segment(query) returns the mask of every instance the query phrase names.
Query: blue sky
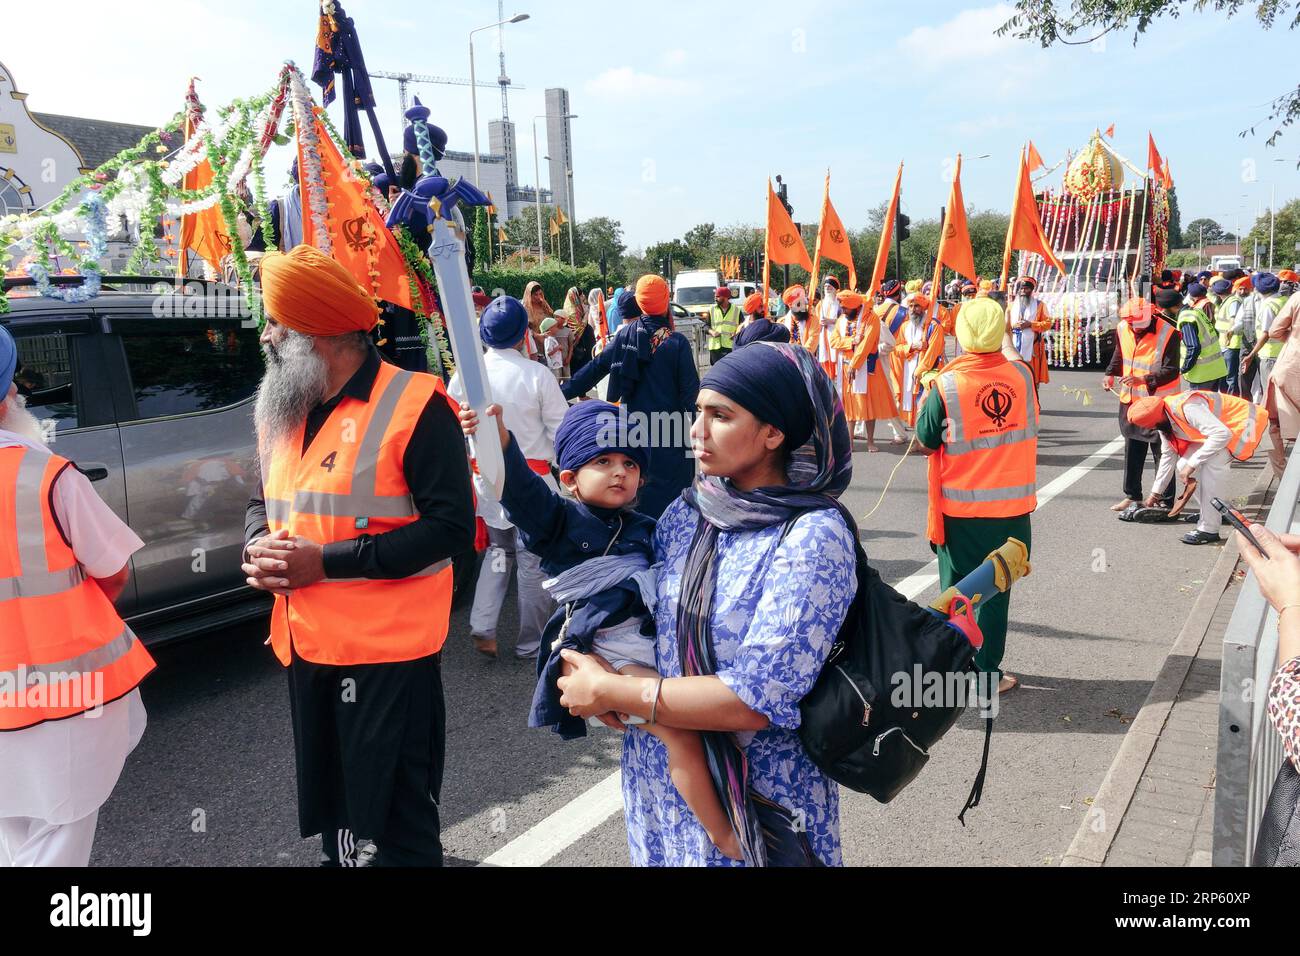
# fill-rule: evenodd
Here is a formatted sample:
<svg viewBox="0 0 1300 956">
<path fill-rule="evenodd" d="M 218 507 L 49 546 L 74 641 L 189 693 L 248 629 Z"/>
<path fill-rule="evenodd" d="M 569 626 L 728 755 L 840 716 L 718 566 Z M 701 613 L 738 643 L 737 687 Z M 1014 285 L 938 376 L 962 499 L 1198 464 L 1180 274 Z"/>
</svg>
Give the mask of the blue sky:
<svg viewBox="0 0 1300 956">
<path fill-rule="evenodd" d="M 1092 129 L 1116 123 L 1115 148 L 1143 167 L 1148 128 L 1171 163 L 1185 222 L 1202 215 L 1246 229 L 1275 188 L 1278 205 L 1300 194 L 1300 130 L 1288 133 L 1273 150 L 1264 146 L 1268 99 L 1296 86 L 1296 32 L 1262 31 L 1249 15 L 1229 21 L 1208 12 L 1163 22 L 1134 45 L 1117 33 L 1090 47 L 1042 48 L 992 34 L 1012 10 L 1007 4 L 840 2 L 834 0 L 628 3 L 510 0 L 505 15 L 526 11 L 532 19 L 505 28 L 508 73 L 527 89 L 510 94 L 521 154 L 531 153 L 530 118 L 544 111 L 543 89 L 567 86 L 574 112 L 575 202 L 580 219 L 603 214 L 622 221 L 630 247 L 679 236 L 698 222 L 759 222 L 767 176 L 784 175 L 798 219 L 814 219 L 827 166 L 836 207 L 849 228 L 864 226 L 868 209 L 885 201 L 897 163 L 904 160 L 903 207 L 914 218 L 935 217 L 946 199 L 952 155 L 964 153 L 963 186 L 967 202 L 978 208 L 1007 208 L 1014 183 L 1017 149 L 1031 137 L 1049 165 L 1086 143 Z M 284 58 L 310 68 L 316 0 L 133 0 L 128 9 L 67 0 L 56 7 L 28 4 L 6 12 L 0 54 L 34 110 L 153 124 L 177 111 L 189 75 L 200 76 L 200 95 L 209 106 L 266 90 Z M 357 22 L 369 68 L 468 77 L 468 31 L 498 20 L 494 0 L 430 4 L 352 0 L 343 6 Z M 473 148 L 469 88 L 425 85 L 415 88 L 456 149 Z M 395 143 L 401 126 L 395 82 L 374 80 L 386 134 Z M 475 35 L 478 76 L 496 76 L 496 30 Z M 500 113 L 498 92 L 479 90 L 480 138 L 485 150 L 487 121 Z M 1225 80 L 1216 63 L 1249 63 Z M 1241 140 L 1237 132 L 1258 120 L 1263 134 Z M 523 162 L 520 177 L 532 182 L 532 162 Z"/>
</svg>

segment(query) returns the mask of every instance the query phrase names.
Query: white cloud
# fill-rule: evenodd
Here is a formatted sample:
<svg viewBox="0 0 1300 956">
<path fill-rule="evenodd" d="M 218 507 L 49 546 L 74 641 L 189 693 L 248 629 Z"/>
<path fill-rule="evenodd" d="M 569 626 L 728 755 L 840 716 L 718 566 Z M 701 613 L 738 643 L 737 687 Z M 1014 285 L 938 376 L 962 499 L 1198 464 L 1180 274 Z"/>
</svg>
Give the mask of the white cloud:
<svg viewBox="0 0 1300 956">
<path fill-rule="evenodd" d="M 663 62 L 666 67 L 679 67 L 683 65 L 687 58 L 687 54 L 685 50 L 678 48 L 666 52 L 663 57 Z"/>
<path fill-rule="evenodd" d="M 1010 36 L 999 36 L 996 32 L 1016 11 L 1010 4 L 1000 3 L 994 6 L 964 10 L 953 18 L 937 26 L 922 26 L 914 29 L 899 40 L 899 47 L 902 53 L 912 59 L 915 65 L 930 69 L 940 69 L 959 61 L 981 60 L 1012 55 L 1016 51 L 1025 49 L 1024 41 L 1017 40 Z"/>
<path fill-rule="evenodd" d="M 607 70 L 585 84 L 585 91 L 590 95 L 602 97 L 623 99 L 640 97 L 684 95 L 693 92 L 693 85 L 684 80 L 635 71 L 630 67 L 619 67 Z"/>
</svg>

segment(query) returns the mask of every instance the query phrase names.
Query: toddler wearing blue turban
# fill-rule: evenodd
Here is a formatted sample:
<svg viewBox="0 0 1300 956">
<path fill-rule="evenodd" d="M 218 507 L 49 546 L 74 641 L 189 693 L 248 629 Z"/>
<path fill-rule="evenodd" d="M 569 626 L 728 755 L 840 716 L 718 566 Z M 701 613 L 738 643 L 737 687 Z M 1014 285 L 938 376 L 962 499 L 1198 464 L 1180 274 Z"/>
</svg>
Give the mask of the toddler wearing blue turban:
<svg viewBox="0 0 1300 956">
<path fill-rule="evenodd" d="M 528 465 L 512 434 L 498 422 L 505 464 L 505 480 L 500 501 L 509 521 L 517 527 L 522 544 L 538 557 L 549 578 L 542 584 L 558 605 L 543 633 L 538 675 L 529 716 L 529 727 L 549 726 L 565 740 L 586 735 L 586 724 L 560 704 L 558 682 L 566 666 L 561 650 L 600 655 L 619 673 L 658 678 L 655 650 L 656 573 L 653 548 L 654 520 L 632 510 L 649 460 L 648 450 L 629 426 L 627 407 L 589 399 L 570 407 L 556 433 L 555 454 L 560 480 L 572 497 L 557 495 Z M 643 727 L 665 743 L 672 780 L 681 782 L 682 797 L 723 852 L 740 859 L 739 844 L 712 783 L 700 734 L 650 723 Z M 466 434 L 473 434 L 479 423 L 467 407 L 461 415 Z M 628 718 L 628 724 L 643 724 L 638 718 Z"/>
</svg>

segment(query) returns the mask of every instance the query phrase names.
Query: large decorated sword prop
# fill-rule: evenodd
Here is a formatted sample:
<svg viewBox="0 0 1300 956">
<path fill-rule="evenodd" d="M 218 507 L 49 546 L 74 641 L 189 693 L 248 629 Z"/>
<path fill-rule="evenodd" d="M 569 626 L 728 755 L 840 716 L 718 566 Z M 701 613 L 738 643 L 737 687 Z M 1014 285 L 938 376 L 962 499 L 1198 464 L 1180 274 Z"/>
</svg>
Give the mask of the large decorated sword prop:
<svg viewBox="0 0 1300 956">
<path fill-rule="evenodd" d="M 462 178 L 452 182 L 433 176 L 436 186 L 429 202 L 429 230 L 432 235 L 429 256 L 435 272 L 444 321 L 467 402 L 483 420 L 492 401 L 491 387 L 486 373 L 465 257 L 465 232 L 452 216 L 457 205 L 484 206 L 490 204 L 487 196 Z M 471 455 L 475 458 L 479 474 L 499 499 L 504 488 L 504 463 L 500 445 L 493 430 L 488 438 L 479 442 L 474 436 L 469 439 Z"/>
</svg>

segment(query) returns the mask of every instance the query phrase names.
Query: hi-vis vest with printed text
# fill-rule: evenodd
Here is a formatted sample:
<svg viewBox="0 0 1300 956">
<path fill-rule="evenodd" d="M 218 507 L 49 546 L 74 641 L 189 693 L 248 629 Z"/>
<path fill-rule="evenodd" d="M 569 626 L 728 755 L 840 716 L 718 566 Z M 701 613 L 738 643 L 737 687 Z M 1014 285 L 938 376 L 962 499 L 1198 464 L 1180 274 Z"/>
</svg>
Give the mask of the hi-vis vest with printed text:
<svg viewBox="0 0 1300 956">
<path fill-rule="evenodd" d="M 941 514 L 956 517 L 1012 517 L 1032 512 L 1036 507 L 1036 450 L 1039 421 L 1032 371 L 1022 361 L 1005 361 L 988 367 L 942 372 L 936 386 L 943 400 L 947 428 L 940 471 Z"/>
<path fill-rule="evenodd" d="M 1268 415 L 1266 409 L 1243 398 L 1217 392 L 1189 391 L 1164 398 L 1173 433 L 1172 442 L 1180 456 L 1185 455 L 1190 444 L 1204 442 L 1205 436 L 1186 420 L 1184 409 L 1188 401 L 1198 398 L 1208 403 L 1211 412 L 1233 433 L 1225 450 L 1234 458 L 1241 461 L 1250 461 L 1268 426 Z"/>
<path fill-rule="evenodd" d="M 268 525 L 272 533 L 282 528 L 322 544 L 353 539 L 363 534 L 380 534 L 415 522 L 419 516 L 403 473 L 403 457 L 423 408 L 435 394 L 446 396 L 441 380 L 429 374 L 401 370 L 385 362 L 379 368 L 368 402 L 344 396 L 301 455 L 305 424 L 273 453 L 263 486 Z M 291 647 L 300 657 L 315 663 L 341 665 L 397 662 L 417 659 L 439 652 L 447 634 L 453 583 L 450 561 L 442 559 L 407 579 L 328 579 L 275 598 L 271 622 L 271 643 L 278 659 L 286 666 L 291 662 Z"/>
<path fill-rule="evenodd" d="M 1122 364 L 1121 376 L 1141 379 L 1152 373 L 1159 362 L 1170 340 L 1176 333 L 1173 326 L 1157 317 L 1154 322 L 1154 333 L 1137 338 L 1127 320 L 1120 319 L 1117 326 L 1117 347 L 1121 348 Z M 1180 391 L 1181 379 L 1176 376 L 1173 380 L 1157 387 L 1151 394 L 1160 398 Z M 1133 399 L 1133 390 L 1130 386 L 1121 384 L 1119 390 L 1120 403 L 1129 404 Z"/>
<path fill-rule="evenodd" d="M 87 576 L 61 532 L 52 509 L 51 495 L 56 479 L 71 462 L 48 452 L 17 446 L 0 448 L 0 731 L 12 731 L 94 710 L 126 695 L 154 668 L 153 659 L 96 582 Z"/>
</svg>

